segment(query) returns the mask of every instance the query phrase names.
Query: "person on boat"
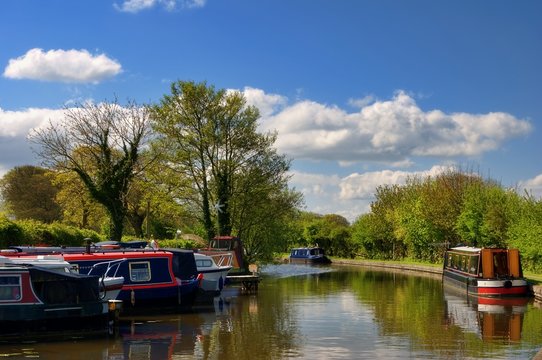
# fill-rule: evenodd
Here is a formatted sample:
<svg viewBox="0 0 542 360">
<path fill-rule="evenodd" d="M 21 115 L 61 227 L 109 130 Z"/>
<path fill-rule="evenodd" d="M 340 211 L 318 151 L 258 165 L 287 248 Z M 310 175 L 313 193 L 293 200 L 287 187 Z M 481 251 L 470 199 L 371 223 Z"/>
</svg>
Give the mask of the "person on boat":
<svg viewBox="0 0 542 360">
<path fill-rule="evenodd" d="M 153 249 L 155 249 L 155 250 L 159 248 L 159 246 L 155 239 L 152 236 L 151 239 L 149 246 Z"/>
</svg>

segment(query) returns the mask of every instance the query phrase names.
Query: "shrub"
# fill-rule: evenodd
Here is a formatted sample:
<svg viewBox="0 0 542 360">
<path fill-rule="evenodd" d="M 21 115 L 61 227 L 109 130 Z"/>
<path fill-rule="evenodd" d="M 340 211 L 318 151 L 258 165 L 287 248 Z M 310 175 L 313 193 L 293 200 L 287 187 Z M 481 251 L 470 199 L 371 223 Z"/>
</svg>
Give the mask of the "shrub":
<svg viewBox="0 0 542 360">
<path fill-rule="evenodd" d="M 20 245 L 22 241 L 22 233 L 21 229 L 17 224 L 10 220 L 4 215 L 0 215 L 0 247 L 5 248 L 11 245 Z"/>
</svg>

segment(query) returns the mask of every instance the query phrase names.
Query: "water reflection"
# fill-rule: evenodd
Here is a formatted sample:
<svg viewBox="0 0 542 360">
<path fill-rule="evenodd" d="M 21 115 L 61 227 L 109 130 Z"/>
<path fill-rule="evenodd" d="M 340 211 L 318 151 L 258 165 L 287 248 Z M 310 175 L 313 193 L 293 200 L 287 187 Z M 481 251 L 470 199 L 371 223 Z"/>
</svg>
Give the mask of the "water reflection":
<svg viewBox="0 0 542 360">
<path fill-rule="evenodd" d="M 257 294 L 240 294 L 233 288 L 227 288 L 222 297 L 215 300 L 214 307 L 187 314 L 165 314 L 123 318 L 117 336 L 104 339 L 75 339 L 69 342 L 0 345 L 0 356 L 12 359 L 89 359 L 112 360 L 139 359 L 218 359 L 222 360 L 269 359 L 460 359 L 531 359 L 538 351 L 542 342 L 542 311 L 529 302 L 521 303 L 508 302 L 500 303 L 487 302 L 482 299 L 468 299 L 461 294 L 446 291 L 439 276 L 420 276 L 414 273 L 379 271 L 357 267 L 316 267 L 281 265 L 262 269 L 264 273 Z"/>
<path fill-rule="evenodd" d="M 446 306 L 446 319 L 449 324 L 457 326 L 467 332 L 474 333 L 484 341 L 504 343 L 518 343 L 521 339 L 523 320 L 524 315 L 527 310 L 527 306 L 530 301 L 530 298 L 483 298 L 468 296 L 464 293 L 457 292 L 446 287 L 444 291 L 444 299 Z"/>
<path fill-rule="evenodd" d="M 178 314 L 123 318 L 120 324 L 118 340 L 108 348 L 108 360 L 136 360 L 171 359 L 179 355 L 200 359 L 205 357 L 204 341 L 213 333 L 214 328 L 229 328 L 231 323 L 231 314 L 233 307 L 232 299 L 223 297 L 216 297 L 213 309 L 207 309 L 191 314 Z"/>
</svg>

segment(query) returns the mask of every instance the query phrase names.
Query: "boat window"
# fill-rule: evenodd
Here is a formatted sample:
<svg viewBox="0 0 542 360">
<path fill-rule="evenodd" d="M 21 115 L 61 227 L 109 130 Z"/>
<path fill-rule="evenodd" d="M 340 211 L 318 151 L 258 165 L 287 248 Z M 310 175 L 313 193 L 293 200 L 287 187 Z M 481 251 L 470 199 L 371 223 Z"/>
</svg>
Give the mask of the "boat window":
<svg viewBox="0 0 542 360">
<path fill-rule="evenodd" d="M 468 272 L 468 257 L 466 255 L 462 255 L 461 258 L 461 271 Z"/>
<path fill-rule="evenodd" d="M 212 267 L 212 265 L 213 265 L 211 260 L 203 259 L 201 260 L 196 260 L 196 265 L 199 267 Z"/>
<path fill-rule="evenodd" d="M 495 276 L 499 277 L 500 276 L 507 276 L 509 273 L 508 268 L 508 264 L 507 253 L 503 252 L 497 252 L 493 254 L 494 266 L 494 272 Z"/>
<path fill-rule="evenodd" d="M 21 279 L 18 275 L 16 276 L 0 276 L 0 301 L 6 301 L 21 300 Z"/>
<path fill-rule="evenodd" d="M 148 261 L 144 262 L 129 262 L 130 277 L 131 282 L 139 282 L 150 281 L 151 279 L 150 263 Z"/>
<path fill-rule="evenodd" d="M 477 254 L 476 256 L 472 256 L 470 257 L 469 268 L 469 273 L 474 275 L 478 275 L 478 267 L 479 257 Z"/>
</svg>

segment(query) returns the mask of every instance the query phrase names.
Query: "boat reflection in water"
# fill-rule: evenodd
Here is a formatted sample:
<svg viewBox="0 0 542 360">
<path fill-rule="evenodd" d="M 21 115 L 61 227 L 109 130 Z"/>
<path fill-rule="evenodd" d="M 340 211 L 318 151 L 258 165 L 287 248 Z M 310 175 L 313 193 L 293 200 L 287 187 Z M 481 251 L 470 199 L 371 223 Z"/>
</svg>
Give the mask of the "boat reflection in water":
<svg viewBox="0 0 542 360">
<path fill-rule="evenodd" d="M 446 310 L 445 316 L 448 323 L 459 327 L 466 332 L 476 333 L 483 341 L 512 343 L 521 341 L 523 317 L 530 299 L 525 297 L 507 298 L 490 298 L 471 296 L 466 296 L 465 293 L 456 292 L 445 287 L 444 290 L 444 298 Z"/>
<path fill-rule="evenodd" d="M 202 358 L 204 351 L 202 344 L 204 338 L 210 334 L 216 326 L 222 326 L 230 321 L 230 305 L 218 296 L 215 300 L 215 311 L 212 310 L 189 314 L 181 314 L 175 313 L 167 315 L 131 316 L 121 318 L 119 327 L 118 336 L 115 342 L 111 343 L 107 351 L 107 359 L 171 359 L 177 356 L 193 358 Z"/>
</svg>

